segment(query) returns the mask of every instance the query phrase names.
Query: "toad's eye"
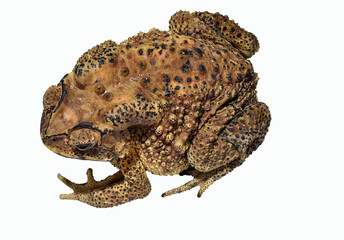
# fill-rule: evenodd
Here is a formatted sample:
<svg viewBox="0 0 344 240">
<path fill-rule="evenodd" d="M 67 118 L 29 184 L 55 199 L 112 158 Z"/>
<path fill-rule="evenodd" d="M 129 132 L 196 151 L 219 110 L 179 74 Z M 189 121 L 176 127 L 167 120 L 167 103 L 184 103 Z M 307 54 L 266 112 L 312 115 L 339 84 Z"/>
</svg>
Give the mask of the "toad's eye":
<svg viewBox="0 0 344 240">
<path fill-rule="evenodd" d="M 75 146 L 78 150 L 82 151 L 86 151 L 86 150 L 90 149 L 95 146 L 95 142 L 89 142 L 91 143 L 81 144 L 76 144 Z"/>
<path fill-rule="evenodd" d="M 69 135 L 68 145 L 80 151 L 86 151 L 91 149 L 95 147 L 100 138 L 100 133 L 91 129 L 87 128 L 81 128 L 73 130 L 72 130 Z"/>
</svg>

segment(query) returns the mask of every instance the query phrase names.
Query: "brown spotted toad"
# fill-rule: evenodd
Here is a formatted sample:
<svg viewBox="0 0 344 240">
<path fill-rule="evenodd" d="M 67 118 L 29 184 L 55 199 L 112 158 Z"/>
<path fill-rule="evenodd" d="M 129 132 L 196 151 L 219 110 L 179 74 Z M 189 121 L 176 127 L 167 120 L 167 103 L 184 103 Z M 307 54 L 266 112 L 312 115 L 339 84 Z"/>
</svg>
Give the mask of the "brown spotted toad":
<svg viewBox="0 0 344 240">
<path fill-rule="evenodd" d="M 58 174 L 59 179 L 73 189 L 73 193 L 60 195 L 61 199 L 75 199 L 96 207 L 111 207 L 147 196 L 152 188 L 145 171 L 160 175 L 192 175 L 194 179 L 181 186 L 166 192 L 163 196 L 179 193 L 200 185 L 199 196 L 213 183 L 243 163 L 246 158 L 263 142 L 271 119 L 268 107 L 257 100 L 256 88 L 258 77 L 248 59 L 258 50 L 259 45 L 256 37 L 238 26 L 235 22 L 217 13 L 179 11 L 170 18 L 169 31 L 153 29 L 146 33 L 141 32 L 118 45 L 110 40 L 94 47 L 81 56 L 72 72 L 65 75 L 58 85 L 51 86 L 45 93 L 43 103 L 44 107 L 40 130 L 43 143 L 51 150 L 65 157 L 109 162 L 120 170 L 117 173 L 101 181 L 94 180 L 91 168 L 87 171 L 88 181 L 84 184 L 76 184 Z"/>
</svg>

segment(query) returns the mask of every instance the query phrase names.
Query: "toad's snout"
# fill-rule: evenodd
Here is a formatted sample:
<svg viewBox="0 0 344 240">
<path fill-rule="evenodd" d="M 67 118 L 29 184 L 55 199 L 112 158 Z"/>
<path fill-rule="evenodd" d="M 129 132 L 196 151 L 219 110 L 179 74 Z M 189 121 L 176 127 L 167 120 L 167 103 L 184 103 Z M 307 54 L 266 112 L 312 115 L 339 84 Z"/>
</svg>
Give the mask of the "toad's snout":
<svg viewBox="0 0 344 240">
<path fill-rule="evenodd" d="M 55 112 L 58 107 L 59 104 L 64 95 L 63 93 L 63 89 L 62 85 L 55 86 L 54 85 L 50 87 L 49 87 L 45 94 L 44 93 L 43 103 L 44 109 L 41 120 L 41 124 L 40 129 L 42 139 L 46 134 L 49 123 L 53 113 Z"/>
</svg>

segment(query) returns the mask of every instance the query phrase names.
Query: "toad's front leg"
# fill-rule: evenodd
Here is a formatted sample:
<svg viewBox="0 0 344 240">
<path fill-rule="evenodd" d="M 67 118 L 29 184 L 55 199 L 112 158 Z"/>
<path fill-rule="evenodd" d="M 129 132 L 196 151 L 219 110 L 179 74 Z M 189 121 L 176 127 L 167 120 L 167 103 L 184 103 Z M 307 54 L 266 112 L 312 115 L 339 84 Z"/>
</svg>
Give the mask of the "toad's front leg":
<svg viewBox="0 0 344 240">
<path fill-rule="evenodd" d="M 116 164 L 119 167 L 120 171 L 113 175 L 101 181 L 95 181 L 93 177 L 92 170 L 88 169 L 87 173 L 88 179 L 87 183 L 83 184 L 76 184 L 65 178 L 62 175 L 58 175 L 59 179 L 75 191 L 70 194 L 64 194 L 60 195 L 60 199 L 69 199 L 78 200 L 93 206 L 103 208 L 116 206 L 131 201 L 131 200 L 143 198 L 148 195 L 151 189 L 150 183 L 145 172 L 145 170 L 140 161 L 135 150 L 134 149 L 130 149 L 128 154 Z"/>
</svg>

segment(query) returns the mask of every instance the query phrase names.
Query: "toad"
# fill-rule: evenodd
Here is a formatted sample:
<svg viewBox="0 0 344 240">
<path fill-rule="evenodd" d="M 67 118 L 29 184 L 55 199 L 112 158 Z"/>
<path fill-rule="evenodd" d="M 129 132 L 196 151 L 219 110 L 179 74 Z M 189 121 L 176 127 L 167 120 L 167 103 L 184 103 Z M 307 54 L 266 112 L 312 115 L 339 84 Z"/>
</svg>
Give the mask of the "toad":
<svg viewBox="0 0 344 240">
<path fill-rule="evenodd" d="M 185 184 L 163 193 L 163 197 L 183 192 L 199 185 L 198 198 L 213 183 L 227 174 L 242 163 L 262 143 L 267 132 L 271 118 L 267 105 L 258 101 L 256 90 L 258 77 L 248 59 L 259 50 L 258 39 L 251 33 L 246 31 L 232 20 L 218 13 L 179 11 L 172 16 L 169 23 L 169 31 L 163 31 L 153 28 L 147 33 L 140 33 L 119 44 L 109 40 L 90 49 L 80 57 L 71 73 L 66 74 L 59 83 L 48 88 L 43 99 L 44 108 L 41 120 L 40 132 L 43 143 L 52 151 L 64 157 L 109 162 L 120 171 L 100 181 L 95 181 L 91 168 L 87 172 L 88 181 L 84 184 L 76 184 L 59 174 L 58 178 L 73 190 L 73 193 L 60 195 L 60 199 L 74 199 L 96 207 L 112 207 L 147 196 L 152 189 L 146 171 L 159 175 L 190 175 L 194 178 Z"/>
</svg>

